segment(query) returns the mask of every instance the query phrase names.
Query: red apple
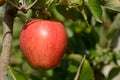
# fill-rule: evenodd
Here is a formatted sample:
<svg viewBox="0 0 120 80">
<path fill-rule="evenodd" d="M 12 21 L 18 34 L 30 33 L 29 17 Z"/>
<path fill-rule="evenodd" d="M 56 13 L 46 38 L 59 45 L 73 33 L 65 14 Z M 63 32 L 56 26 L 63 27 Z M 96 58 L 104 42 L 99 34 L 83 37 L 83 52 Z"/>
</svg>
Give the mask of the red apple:
<svg viewBox="0 0 120 80">
<path fill-rule="evenodd" d="M 39 69 L 43 68 L 46 69 L 50 69 L 56 67 L 59 63 L 63 56 L 66 46 L 67 42 L 66 31 L 64 27 L 61 23 L 57 21 L 43 20 L 38 19 L 34 19 L 30 21 L 26 23 L 26 24 L 23 28 L 20 35 L 20 47 L 27 61 L 30 65 L 31 67 L 35 69 Z"/>
</svg>

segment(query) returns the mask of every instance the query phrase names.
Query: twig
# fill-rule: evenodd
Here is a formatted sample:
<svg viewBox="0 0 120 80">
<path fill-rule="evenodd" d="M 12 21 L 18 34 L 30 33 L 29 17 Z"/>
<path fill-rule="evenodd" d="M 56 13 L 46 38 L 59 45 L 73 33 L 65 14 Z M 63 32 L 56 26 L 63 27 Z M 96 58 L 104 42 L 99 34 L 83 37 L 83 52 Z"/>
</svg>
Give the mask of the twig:
<svg viewBox="0 0 120 80">
<path fill-rule="evenodd" d="M 30 9 L 37 1 L 38 0 L 35 0 L 32 4 L 27 7 L 26 10 Z"/>
<path fill-rule="evenodd" d="M 78 80 L 79 78 L 80 73 L 81 69 L 86 57 L 86 56 L 85 54 L 79 66 L 76 74 L 74 80 Z"/>
<path fill-rule="evenodd" d="M 10 5 L 12 4 L 6 3 L 5 10 L 5 14 L 3 24 L 3 34 L 2 45 L 2 49 L 0 59 L 0 80 L 8 80 L 7 77 L 7 67 L 9 63 L 11 50 L 12 40 L 13 26 L 15 16 L 17 12 L 16 8 L 12 6 Z"/>
<path fill-rule="evenodd" d="M 81 12 L 86 23 L 88 27 L 90 26 L 88 22 L 88 21 L 84 8 Z"/>
<path fill-rule="evenodd" d="M 24 1 L 23 2 L 19 2 L 20 5 L 19 6 L 12 2 L 8 0 L 7 2 L 11 4 L 13 6 L 20 11 L 24 12 L 22 13 L 27 13 L 27 12 L 32 6 L 33 8 L 33 4 L 34 6 L 37 1 L 38 0 L 35 0 L 32 4 L 27 7 Z"/>
</svg>

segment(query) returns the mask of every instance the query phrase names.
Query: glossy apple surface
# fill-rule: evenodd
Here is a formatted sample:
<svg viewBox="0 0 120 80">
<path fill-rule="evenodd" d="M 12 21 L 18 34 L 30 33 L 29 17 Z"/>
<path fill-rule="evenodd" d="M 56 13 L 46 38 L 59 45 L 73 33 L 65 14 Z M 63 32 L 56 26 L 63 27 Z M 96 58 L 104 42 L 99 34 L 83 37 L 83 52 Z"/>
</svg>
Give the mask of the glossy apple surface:
<svg viewBox="0 0 120 80">
<path fill-rule="evenodd" d="M 61 60 L 64 54 L 64 53 L 67 43 L 66 31 L 64 27 L 60 22 L 56 21 L 42 20 L 38 19 L 34 19 L 30 21 L 26 23 L 26 24 L 23 28 L 20 35 L 20 47 L 27 61 L 30 65 L 32 68 L 37 69 L 43 68 L 45 69 L 49 69 L 53 68 L 57 66 Z"/>
</svg>

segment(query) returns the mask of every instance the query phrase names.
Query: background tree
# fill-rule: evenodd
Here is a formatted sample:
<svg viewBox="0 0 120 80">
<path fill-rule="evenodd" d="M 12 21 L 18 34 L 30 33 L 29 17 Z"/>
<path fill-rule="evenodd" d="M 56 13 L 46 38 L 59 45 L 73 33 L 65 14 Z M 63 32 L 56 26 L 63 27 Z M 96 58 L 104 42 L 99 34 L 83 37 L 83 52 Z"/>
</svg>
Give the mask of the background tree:
<svg viewBox="0 0 120 80">
<path fill-rule="evenodd" d="M 120 1 L 118 0 L 43 0 L 9 0 L 0 0 L 0 34 L 0 49 L 1 53 L 0 62 L 0 80 L 120 80 L 115 78 L 119 73 L 120 69 L 119 62 L 120 57 L 119 48 L 119 24 L 120 14 L 119 16 L 120 8 Z M 23 56 L 19 46 L 19 39 L 20 31 L 22 30 L 22 26 L 30 19 L 37 19 L 56 20 L 60 21 L 65 26 L 67 33 L 68 42 L 66 51 L 63 58 L 61 62 L 56 68 L 49 70 L 42 70 L 38 71 L 31 68 L 27 63 L 24 57 Z"/>
</svg>

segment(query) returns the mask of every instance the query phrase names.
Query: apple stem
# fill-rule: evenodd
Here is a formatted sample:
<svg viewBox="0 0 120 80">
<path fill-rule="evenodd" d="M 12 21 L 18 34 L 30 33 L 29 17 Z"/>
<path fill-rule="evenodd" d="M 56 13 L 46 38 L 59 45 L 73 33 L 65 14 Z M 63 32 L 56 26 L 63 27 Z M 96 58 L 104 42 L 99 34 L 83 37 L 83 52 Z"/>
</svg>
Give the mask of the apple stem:
<svg viewBox="0 0 120 80">
<path fill-rule="evenodd" d="M 3 32 L 2 47 L 0 59 L 0 80 L 8 80 L 7 77 L 7 67 L 9 63 L 10 59 L 11 48 L 12 42 L 13 27 L 14 19 L 17 12 L 17 9 L 10 4 L 11 3 L 6 3 L 5 10 L 5 14 L 3 24 Z"/>
</svg>

